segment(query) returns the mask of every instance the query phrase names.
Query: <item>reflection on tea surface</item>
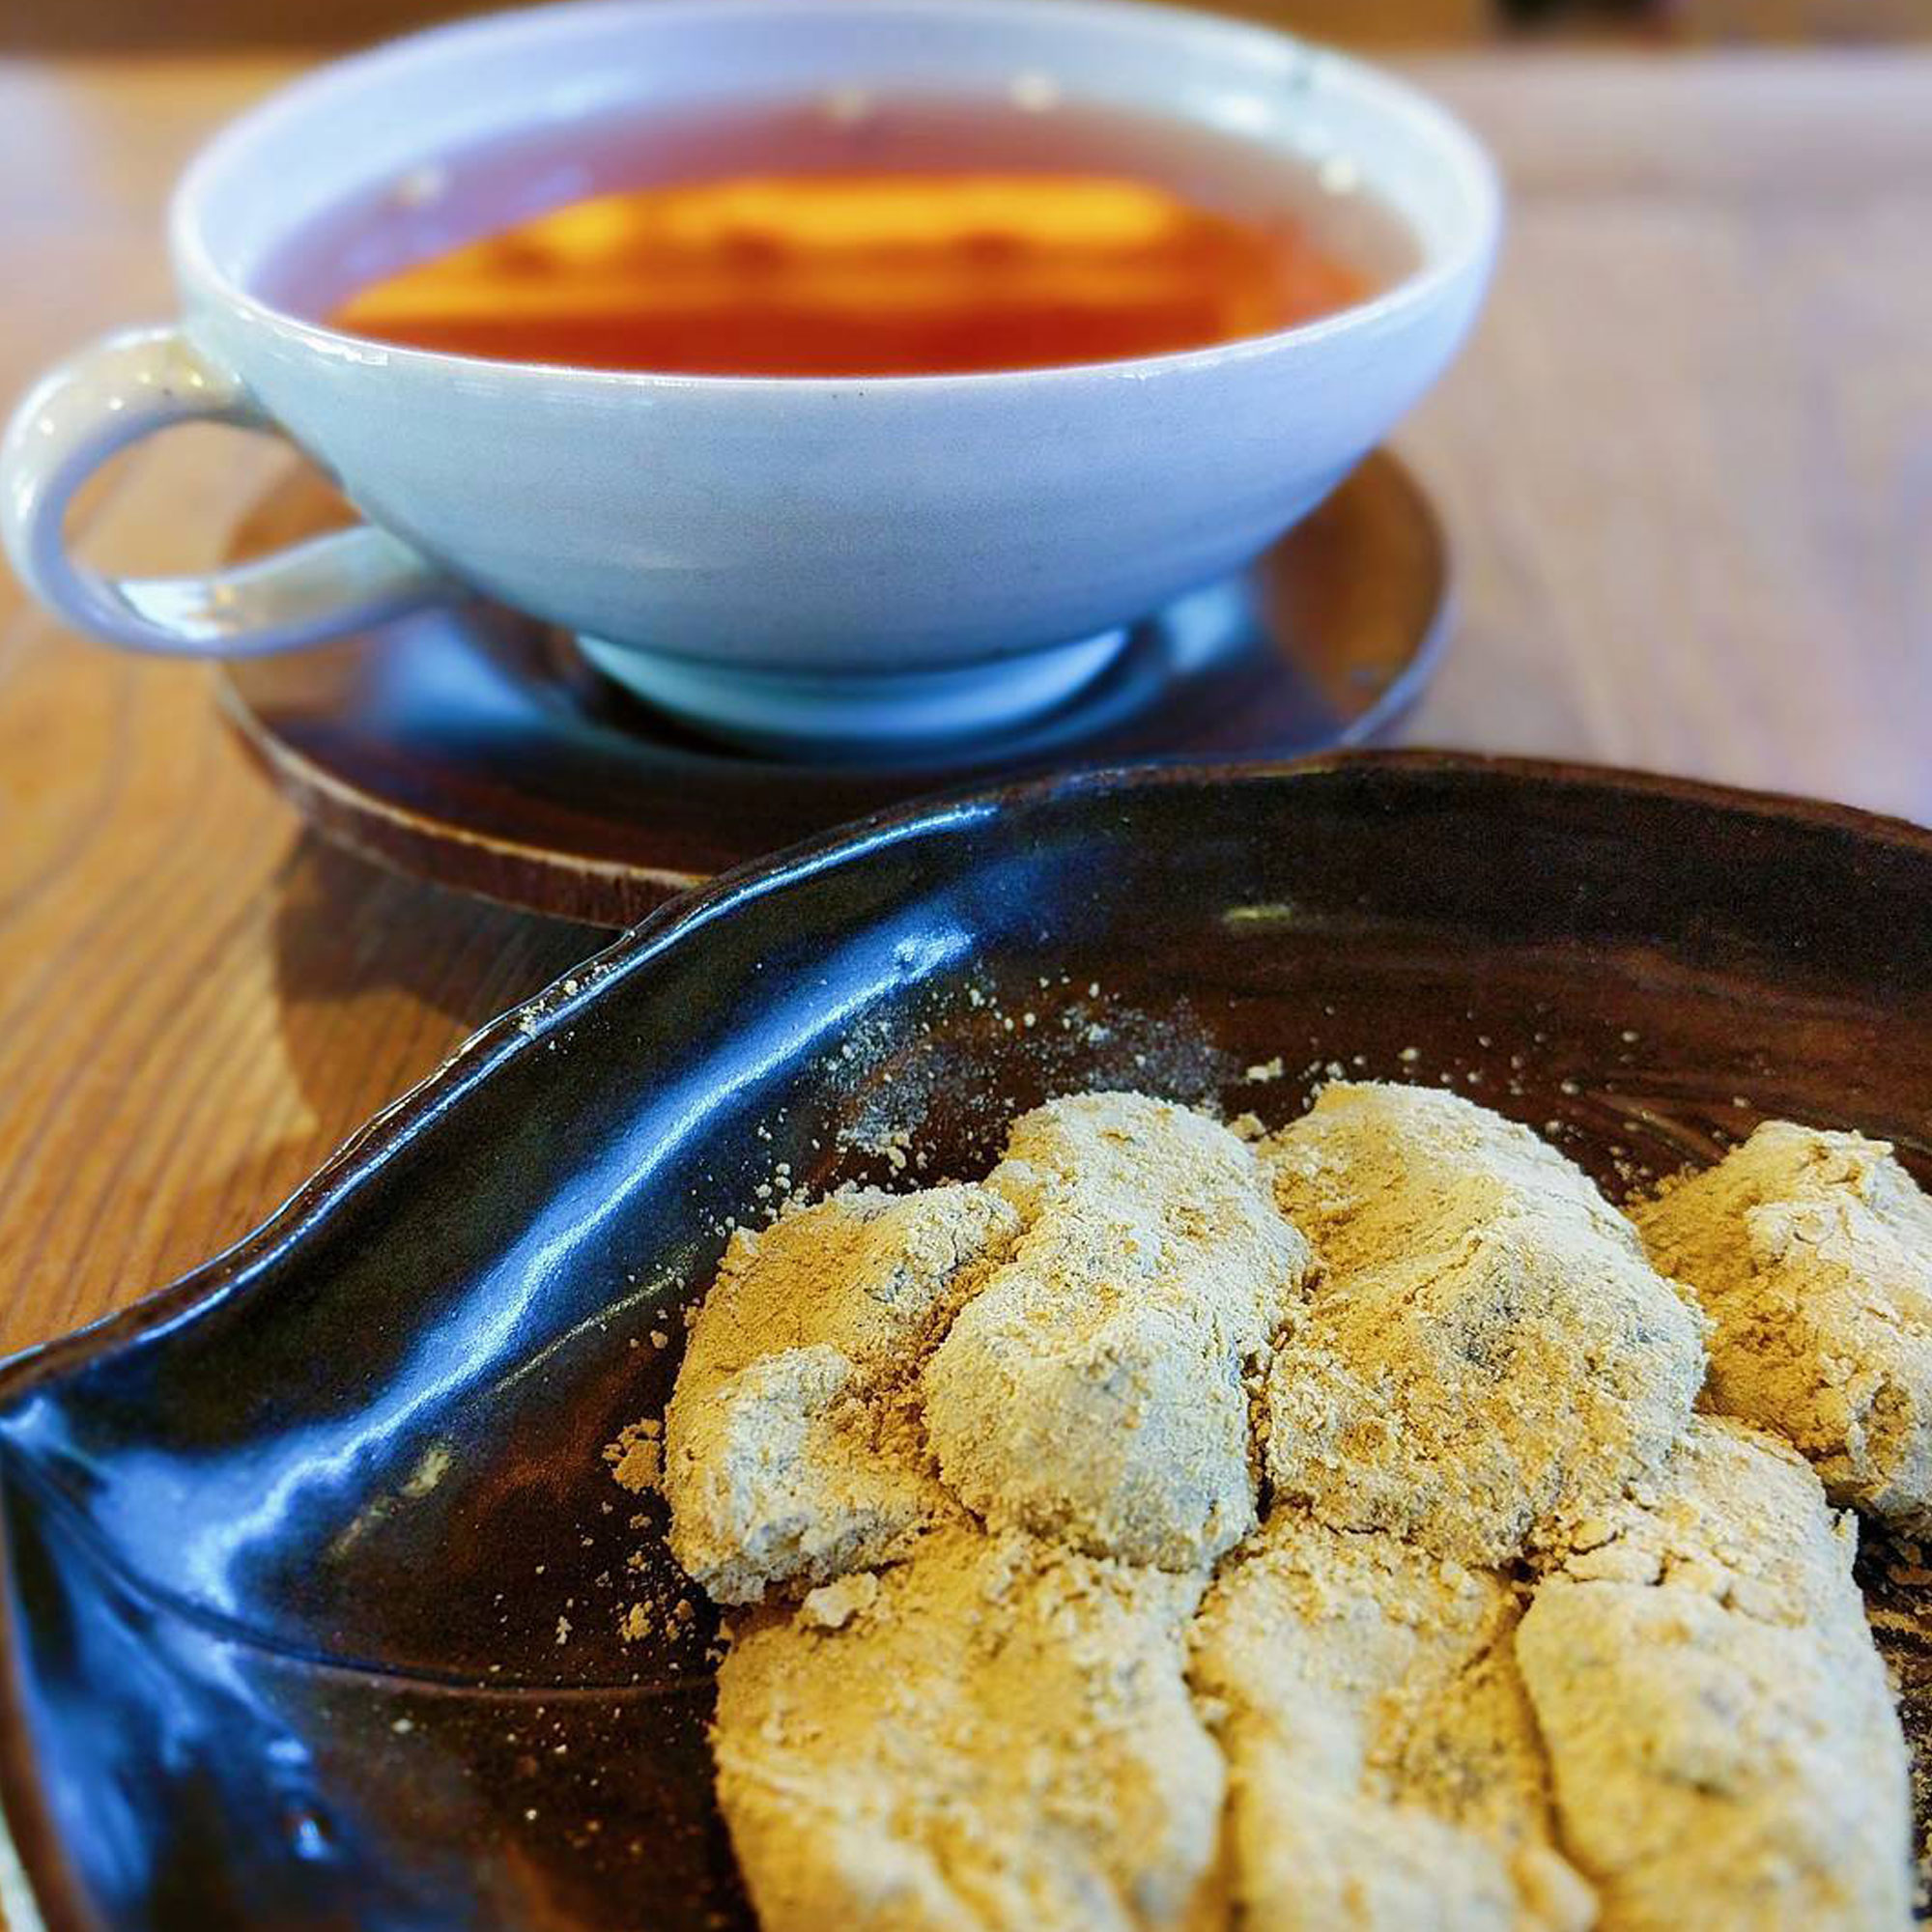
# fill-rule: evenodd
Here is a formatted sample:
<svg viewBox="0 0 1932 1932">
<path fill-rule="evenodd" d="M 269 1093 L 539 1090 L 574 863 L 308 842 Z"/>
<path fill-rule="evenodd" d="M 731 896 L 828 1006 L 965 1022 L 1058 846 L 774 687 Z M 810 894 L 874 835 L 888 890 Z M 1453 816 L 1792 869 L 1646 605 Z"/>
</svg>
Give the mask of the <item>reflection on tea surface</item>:
<svg viewBox="0 0 1932 1932">
<path fill-rule="evenodd" d="M 1279 329 L 1360 300 L 1410 264 L 1407 238 L 1337 169 L 1319 171 L 1262 145 L 1112 110 L 918 98 L 880 101 L 854 95 L 673 118 L 627 118 L 457 157 L 320 223 L 278 266 L 271 296 L 355 334 L 428 349 L 505 359 L 663 373 L 801 377 L 942 374 L 1087 363 L 1193 349 Z"/>
</svg>

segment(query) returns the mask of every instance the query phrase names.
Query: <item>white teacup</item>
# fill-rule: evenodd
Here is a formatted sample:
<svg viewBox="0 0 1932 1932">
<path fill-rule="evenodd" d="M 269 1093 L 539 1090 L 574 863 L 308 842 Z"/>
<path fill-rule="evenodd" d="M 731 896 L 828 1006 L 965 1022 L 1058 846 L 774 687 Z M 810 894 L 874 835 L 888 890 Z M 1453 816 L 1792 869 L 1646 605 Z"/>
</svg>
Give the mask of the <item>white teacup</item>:
<svg viewBox="0 0 1932 1932">
<path fill-rule="evenodd" d="M 325 69 L 247 114 L 200 155 L 174 196 L 169 234 L 184 320 L 83 350 L 25 399 L 0 449 L 0 526 L 20 575 L 61 615 L 109 640 L 143 650 L 218 657 L 301 645 L 473 589 L 578 633 L 600 666 L 659 704 L 730 735 L 810 742 L 994 727 L 1063 697 L 1105 661 L 1122 625 L 1248 560 L 1317 504 L 1435 381 L 1461 342 L 1485 291 L 1501 219 L 1496 177 L 1476 142 L 1444 113 L 1383 72 L 1273 33 L 1204 14 L 1094 0 L 595 0 L 440 29 Z M 275 308 L 260 293 L 266 264 L 328 210 L 477 144 L 581 116 L 801 98 L 850 86 L 998 96 L 1024 76 L 1083 101 L 1197 124 L 1276 148 L 1299 176 L 1323 159 L 1350 169 L 1413 237 L 1415 268 L 1367 301 L 1289 330 L 1208 349 L 1115 363 L 975 375 L 879 379 L 688 378 L 489 361 L 363 342 Z M 210 577 L 133 582 L 98 575 L 68 554 L 63 516 L 75 489 L 111 453 L 155 430 L 196 417 L 278 429 L 338 481 L 367 524 Z"/>
</svg>

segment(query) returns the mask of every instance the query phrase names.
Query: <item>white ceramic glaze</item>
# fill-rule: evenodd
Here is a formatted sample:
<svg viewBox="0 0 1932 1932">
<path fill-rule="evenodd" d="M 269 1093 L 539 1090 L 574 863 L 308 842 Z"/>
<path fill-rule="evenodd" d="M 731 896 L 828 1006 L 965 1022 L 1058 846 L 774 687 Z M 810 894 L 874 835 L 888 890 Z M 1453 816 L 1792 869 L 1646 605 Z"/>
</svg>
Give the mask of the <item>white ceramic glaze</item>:
<svg viewBox="0 0 1932 1932">
<path fill-rule="evenodd" d="M 293 647 L 400 613 L 449 594 L 449 580 L 386 531 L 368 526 L 321 537 L 268 559 L 195 578 L 133 580 L 104 578 L 71 557 L 63 539 L 66 509 L 75 491 L 103 461 L 126 445 L 175 423 L 196 419 L 270 428 L 239 378 L 202 354 L 174 327 L 111 336 L 75 355 L 38 385 L 16 412 L 0 451 L 0 520 L 12 556 L 24 579 L 53 607 L 80 626 L 130 648 L 173 654 L 227 656 Z"/>
<path fill-rule="evenodd" d="M 663 712 L 748 750 L 818 758 L 864 757 L 876 746 L 997 735 L 1053 710 L 1088 686 L 1123 649 L 1130 632 L 1122 625 L 1088 639 L 964 664 L 879 670 L 774 668 L 739 662 L 717 662 L 617 644 L 579 633 L 578 645 L 593 665 Z"/>
<path fill-rule="evenodd" d="M 737 689 L 757 733 L 789 681 L 836 709 L 839 673 L 866 678 L 865 730 L 927 729 L 931 707 L 909 696 L 898 725 L 880 679 L 982 668 L 952 685 L 962 717 L 999 713 L 997 661 L 1091 639 L 1241 564 L 1314 506 L 1435 381 L 1463 337 L 1487 285 L 1501 213 L 1494 174 L 1475 142 L 1434 104 L 1374 69 L 1264 30 L 1197 14 L 1088 0 L 593 0 L 443 28 L 321 71 L 241 120 L 201 155 L 176 192 L 169 233 L 184 312 L 182 327 L 88 350 L 26 399 L 0 453 L 0 526 L 22 577 L 65 616 L 117 642 L 211 654 L 294 644 L 466 585 L 602 641 L 598 661 L 649 695 L 684 692 L 688 715 L 729 721 Z M 1098 365 L 957 377 L 818 380 L 668 377 L 491 362 L 365 343 L 280 312 L 259 294 L 264 269 L 291 235 L 345 198 L 400 181 L 454 149 L 615 108 L 789 98 L 836 87 L 994 91 L 1043 76 L 1080 101 L 1179 117 L 1277 147 L 1297 165 L 1338 157 L 1414 235 L 1420 266 L 1373 300 L 1297 328 L 1201 352 Z M 59 534 L 66 498 L 91 468 L 132 438 L 195 414 L 276 426 L 329 470 L 374 527 L 211 580 L 114 584 L 73 565 Z M 757 693 L 721 674 L 754 667 Z"/>
</svg>

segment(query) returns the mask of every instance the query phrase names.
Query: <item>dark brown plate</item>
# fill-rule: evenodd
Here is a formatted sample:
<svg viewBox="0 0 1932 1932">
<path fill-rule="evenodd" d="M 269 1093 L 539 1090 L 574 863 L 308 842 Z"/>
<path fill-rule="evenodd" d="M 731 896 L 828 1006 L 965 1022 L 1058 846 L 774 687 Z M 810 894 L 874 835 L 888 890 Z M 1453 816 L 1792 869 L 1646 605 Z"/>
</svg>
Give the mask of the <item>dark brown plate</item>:
<svg viewBox="0 0 1932 1932">
<path fill-rule="evenodd" d="M 1448 566 L 1440 527 L 1414 479 L 1390 454 L 1378 453 L 1246 575 L 1137 627 L 1122 655 L 1067 705 L 1019 733 L 902 768 L 788 764 L 717 747 L 664 719 L 596 673 L 566 638 L 492 605 L 417 616 L 309 652 L 236 662 L 223 670 L 226 713 L 276 785 L 326 834 L 379 861 L 527 909 L 611 925 L 628 924 L 700 879 L 861 815 L 960 781 L 1156 758 L 1283 757 L 1372 740 L 1423 688 L 1444 632 Z M 236 533 L 242 554 L 293 541 L 341 519 L 341 503 L 311 470 L 292 472 Z"/>
<path fill-rule="evenodd" d="M 1417 754 L 1282 768 L 1089 775 L 954 799 L 877 821 L 709 887 L 476 1037 L 442 1072 L 373 1123 L 258 1235 L 149 1302 L 0 1373 L 0 1794 L 39 1906 L 51 1926 L 735 1927 L 744 1911 L 709 1796 L 702 1641 L 619 1638 L 619 1611 L 665 1580 L 657 1528 L 602 1472 L 599 1446 L 669 1389 L 684 1301 L 708 1279 L 729 1218 L 763 1212 L 778 1162 L 807 1187 L 891 1174 L 899 1130 L 933 1177 L 980 1167 L 1009 1112 L 1055 1091 L 1125 1083 L 1285 1119 L 1326 1068 L 1450 1084 L 1549 1131 L 1617 1193 L 1778 1113 L 1890 1136 L 1922 1178 L 1932 1173 L 1932 835 L 1854 812 L 1662 781 Z M 1918 1589 L 1868 1558 L 1914 1739 L 1925 1737 L 1925 1643 Z"/>
</svg>

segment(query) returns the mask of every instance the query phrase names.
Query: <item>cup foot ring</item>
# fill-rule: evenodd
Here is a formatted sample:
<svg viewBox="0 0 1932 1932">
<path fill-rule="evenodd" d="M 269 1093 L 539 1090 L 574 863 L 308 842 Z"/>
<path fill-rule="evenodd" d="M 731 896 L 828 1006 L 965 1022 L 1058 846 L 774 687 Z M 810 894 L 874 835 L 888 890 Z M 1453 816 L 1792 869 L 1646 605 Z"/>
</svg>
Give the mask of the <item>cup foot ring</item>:
<svg viewBox="0 0 1932 1932">
<path fill-rule="evenodd" d="M 1037 651 L 942 668 L 862 672 L 812 672 L 723 665 L 579 635 L 578 647 L 598 670 L 654 708 L 715 740 L 755 752 L 814 759 L 871 755 L 1003 734 L 1051 712 L 1079 693 L 1117 658 L 1128 639 L 1126 627 Z"/>
</svg>

